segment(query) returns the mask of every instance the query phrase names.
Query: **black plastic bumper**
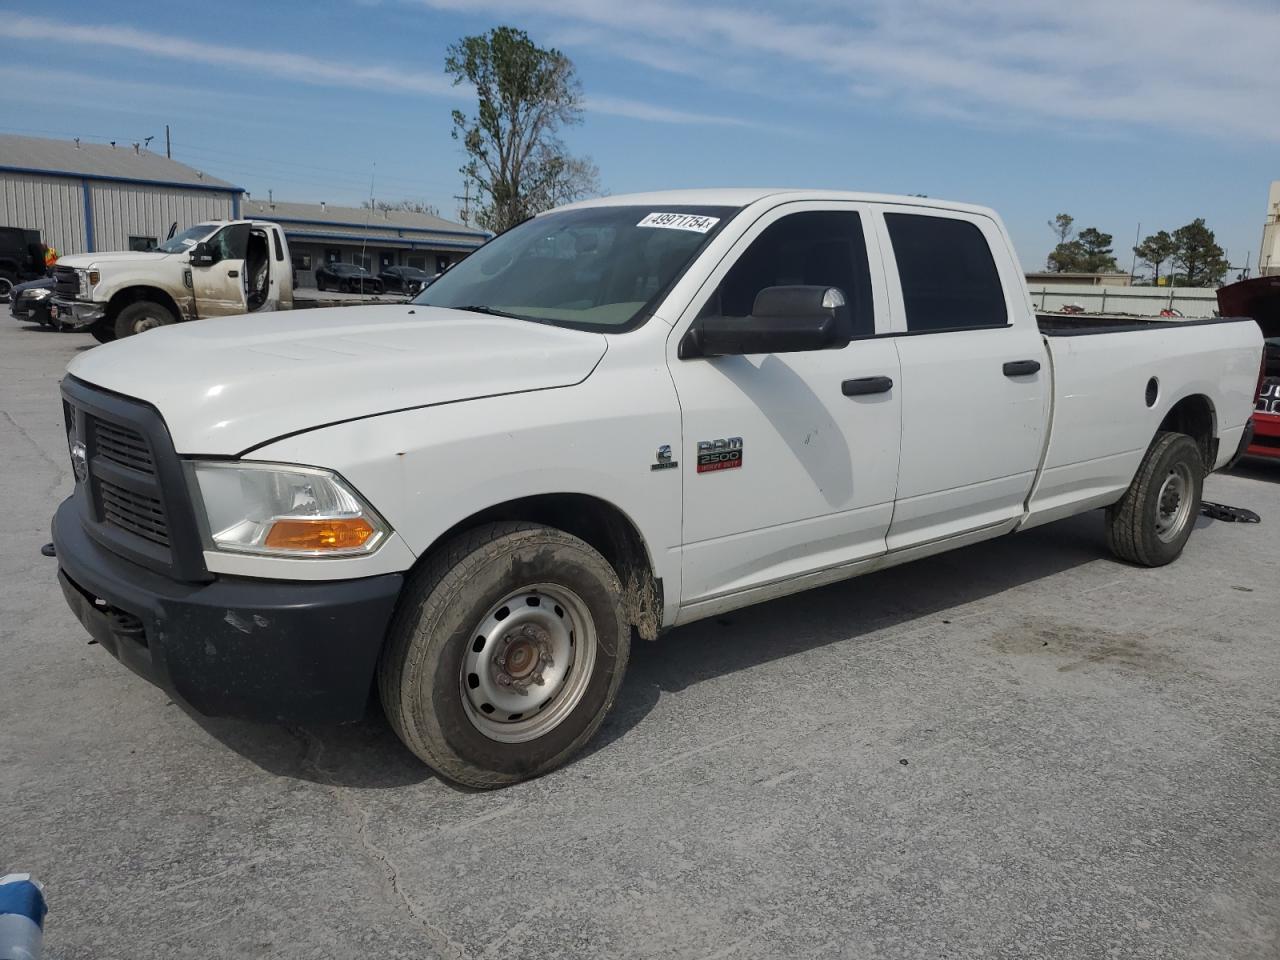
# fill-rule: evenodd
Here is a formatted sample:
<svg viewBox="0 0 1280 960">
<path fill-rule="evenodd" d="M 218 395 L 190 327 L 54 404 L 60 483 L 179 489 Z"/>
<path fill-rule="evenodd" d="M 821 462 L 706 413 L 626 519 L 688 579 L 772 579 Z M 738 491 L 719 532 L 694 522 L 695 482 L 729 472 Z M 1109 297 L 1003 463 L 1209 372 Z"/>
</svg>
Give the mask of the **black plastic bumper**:
<svg viewBox="0 0 1280 960">
<path fill-rule="evenodd" d="M 360 719 L 365 709 L 379 652 L 404 578 L 397 573 L 350 581 L 302 582 L 220 577 L 209 583 L 191 584 L 175 581 L 108 552 L 85 534 L 72 500 L 60 505 L 51 528 L 59 566 L 58 579 L 70 607 L 93 638 L 128 667 L 206 715 L 301 722 L 338 722 Z"/>
</svg>

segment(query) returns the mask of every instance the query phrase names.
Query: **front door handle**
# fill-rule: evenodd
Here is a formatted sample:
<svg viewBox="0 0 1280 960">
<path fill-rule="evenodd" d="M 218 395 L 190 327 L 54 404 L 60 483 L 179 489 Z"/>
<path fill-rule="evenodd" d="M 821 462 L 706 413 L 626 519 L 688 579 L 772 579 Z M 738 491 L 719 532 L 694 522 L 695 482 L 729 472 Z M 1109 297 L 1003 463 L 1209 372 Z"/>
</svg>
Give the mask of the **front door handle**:
<svg viewBox="0 0 1280 960">
<path fill-rule="evenodd" d="M 1036 360 L 1022 360 L 1003 363 L 1003 372 L 1005 376 L 1010 377 L 1030 375 L 1038 372 L 1041 366 L 1040 362 Z"/>
<path fill-rule="evenodd" d="M 889 392 L 893 386 L 893 380 L 886 376 L 873 376 L 842 381 L 842 394 L 848 397 Z"/>
<path fill-rule="evenodd" d="M 228 277 L 235 278 L 239 276 L 238 271 L 234 270 L 230 270 L 228 273 Z"/>
</svg>

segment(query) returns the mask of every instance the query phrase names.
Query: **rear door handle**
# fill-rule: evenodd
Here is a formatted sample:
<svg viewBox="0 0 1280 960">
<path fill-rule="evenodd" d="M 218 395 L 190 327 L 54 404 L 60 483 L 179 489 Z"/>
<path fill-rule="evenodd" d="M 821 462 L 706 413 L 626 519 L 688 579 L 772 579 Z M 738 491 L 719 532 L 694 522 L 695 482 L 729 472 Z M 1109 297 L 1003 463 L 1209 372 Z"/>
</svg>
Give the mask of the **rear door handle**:
<svg viewBox="0 0 1280 960">
<path fill-rule="evenodd" d="M 1003 363 L 1003 372 L 1005 376 L 1010 377 L 1030 375 L 1038 372 L 1041 366 L 1040 362 L 1035 360 L 1022 360 Z"/>
<path fill-rule="evenodd" d="M 848 397 L 889 392 L 893 386 L 893 380 L 886 376 L 873 376 L 842 381 L 842 394 Z"/>
</svg>

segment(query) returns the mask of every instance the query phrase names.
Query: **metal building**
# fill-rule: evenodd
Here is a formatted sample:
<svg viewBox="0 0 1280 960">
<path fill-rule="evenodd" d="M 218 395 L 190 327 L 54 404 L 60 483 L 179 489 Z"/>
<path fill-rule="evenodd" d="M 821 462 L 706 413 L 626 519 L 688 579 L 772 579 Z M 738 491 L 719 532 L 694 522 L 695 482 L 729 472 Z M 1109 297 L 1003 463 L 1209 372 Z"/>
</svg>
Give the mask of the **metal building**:
<svg viewBox="0 0 1280 960">
<path fill-rule="evenodd" d="M 149 248 L 165 238 L 172 223 L 177 222 L 180 229 L 203 220 L 238 218 L 243 189 L 133 144 L 93 144 L 0 134 L 0 225 L 39 230 L 43 241 L 61 254 Z"/>
<path fill-rule="evenodd" d="M 361 264 L 375 274 L 390 266 L 412 266 L 433 273 L 440 272 L 485 242 L 491 234 L 428 214 L 332 206 L 325 203 L 270 202 L 247 198 L 242 204 L 242 216 L 281 223 L 288 240 L 293 262 L 295 282 L 300 287 L 314 286 L 314 272 L 322 263 L 339 262 Z"/>
</svg>

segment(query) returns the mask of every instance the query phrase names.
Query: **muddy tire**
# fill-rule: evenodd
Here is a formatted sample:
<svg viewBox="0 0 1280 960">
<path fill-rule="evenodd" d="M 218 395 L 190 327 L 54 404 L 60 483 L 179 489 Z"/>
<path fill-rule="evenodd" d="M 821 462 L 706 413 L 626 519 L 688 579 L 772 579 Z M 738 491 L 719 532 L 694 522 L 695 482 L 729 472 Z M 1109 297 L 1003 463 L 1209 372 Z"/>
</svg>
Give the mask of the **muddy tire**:
<svg viewBox="0 0 1280 960">
<path fill-rule="evenodd" d="M 1148 568 L 1170 563 L 1180 555 L 1199 515 L 1205 467 L 1199 447 L 1191 437 L 1180 433 L 1162 432 L 1154 439 L 1124 497 L 1106 510 L 1107 545 L 1116 557 Z"/>
<path fill-rule="evenodd" d="M 96 321 L 87 328 L 90 333 L 99 343 L 107 343 L 116 340 L 116 332 L 114 324 L 104 318 Z"/>
<path fill-rule="evenodd" d="M 175 323 L 177 318 L 165 306 L 149 301 L 139 300 L 121 309 L 115 320 L 114 328 L 117 339 L 122 339 L 148 330 Z"/>
<path fill-rule="evenodd" d="M 563 764 L 591 738 L 615 700 L 628 660 L 631 630 L 622 617 L 618 576 L 605 559 L 584 541 L 558 530 L 536 524 L 504 522 L 471 529 L 439 549 L 407 582 L 377 670 L 380 698 L 392 727 L 410 750 L 444 778 L 473 788 L 490 789 L 536 777 Z"/>
</svg>

